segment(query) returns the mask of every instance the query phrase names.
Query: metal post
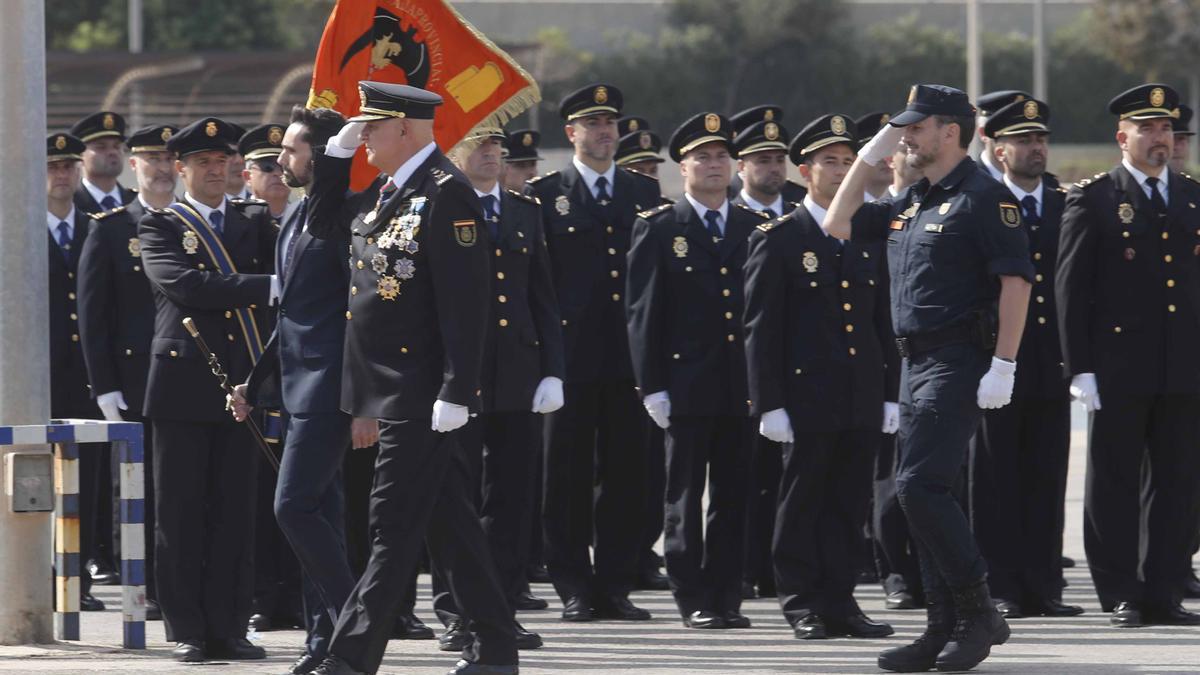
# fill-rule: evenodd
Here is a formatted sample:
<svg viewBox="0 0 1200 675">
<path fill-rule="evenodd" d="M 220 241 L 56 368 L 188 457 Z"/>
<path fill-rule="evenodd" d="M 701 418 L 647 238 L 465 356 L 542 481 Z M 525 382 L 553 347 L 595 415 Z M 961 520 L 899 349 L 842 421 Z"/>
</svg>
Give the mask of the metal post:
<svg viewBox="0 0 1200 675">
<path fill-rule="evenodd" d="M 967 16 L 967 92 L 971 101 L 975 101 L 982 94 L 983 80 L 979 11 L 979 0 L 967 0 L 966 4 Z"/>
<path fill-rule="evenodd" d="M 45 145 L 46 126 L 44 0 L 6 0 L 0 28 L 0 56 L 11 67 L 0 68 L 0 127 L 7 130 L 8 149 L 0 157 L 0 202 L 7 207 L 0 211 L 0 424 L 45 424 L 50 414 L 49 398 L 47 238 L 42 223 L 46 212 Z M 0 587 L 5 589 L 4 602 L 0 603 L 0 645 L 43 643 L 52 641 L 50 513 L 12 513 L 8 497 L 0 493 Z M 39 448 L 8 446 L 0 452 L 48 450 L 44 445 Z"/>
<path fill-rule="evenodd" d="M 1045 0 L 1035 0 L 1033 10 L 1033 83 L 1034 97 L 1042 101 L 1046 101 L 1048 96 L 1047 89 L 1047 54 L 1045 28 Z"/>
<path fill-rule="evenodd" d="M 128 51 L 132 54 L 140 54 L 143 50 L 143 5 L 142 0 L 128 0 L 127 10 L 128 14 L 127 30 L 128 34 Z M 130 128 L 137 129 L 145 124 L 145 118 L 144 109 L 145 105 L 143 89 L 140 82 L 135 82 L 131 87 L 130 94 L 129 111 Z"/>
<path fill-rule="evenodd" d="M 1189 78 L 1189 94 L 1188 98 L 1189 104 L 1194 111 L 1200 111 L 1200 75 L 1193 71 Z M 1192 137 L 1189 147 L 1189 154 L 1187 162 L 1191 170 L 1200 165 L 1200 143 L 1197 142 L 1197 137 Z M 1193 119 L 1191 125 L 1197 125 L 1197 120 Z M 1193 126 L 1193 130 L 1197 127 Z"/>
</svg>

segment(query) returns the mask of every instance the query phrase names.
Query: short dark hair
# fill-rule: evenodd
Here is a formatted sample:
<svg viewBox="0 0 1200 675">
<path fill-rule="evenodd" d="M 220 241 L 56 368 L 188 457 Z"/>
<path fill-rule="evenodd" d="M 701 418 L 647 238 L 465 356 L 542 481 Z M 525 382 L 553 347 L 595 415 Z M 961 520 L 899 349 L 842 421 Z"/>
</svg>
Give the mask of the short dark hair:
<svg viewBox="0 0 1200 675">
<path fill-rule="evenodd" d="M 961 149 L 968 149 L 973 139 L 976 130 L 974 117 L 968 116 L 934 115 L 934 118 L 940 127 L 949 124 L 957 124 L 959 127 L 959 145 Z"/>
<path fill-rule="evenodd" d="M 337 134 L 345 124 L 346 118 L 336 111 L 328 108 L 310 109 L 298 104 L 292 108 L 290 123 L 299 123 L 305 127 L 304 133 L 300 136 L 300 140 L 309 144 L 314 147 L 323 146 L 327 144 L 330 138 Z"/>
</svg>

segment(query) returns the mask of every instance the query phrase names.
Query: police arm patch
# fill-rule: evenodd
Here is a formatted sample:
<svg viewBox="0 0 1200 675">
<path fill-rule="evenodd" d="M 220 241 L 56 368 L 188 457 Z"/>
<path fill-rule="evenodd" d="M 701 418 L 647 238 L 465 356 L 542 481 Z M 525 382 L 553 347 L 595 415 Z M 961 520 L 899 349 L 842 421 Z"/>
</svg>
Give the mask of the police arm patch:
<svg viewBox="0 0 1200 675">
<path fill-rule="evenodd" d="M 460 246 L 469 247 L 474 246 L 477 241 L 477 226 L 475 220 L 470 219 L 466 220 L 457 220 L 452 222 L 455 240 Z"/>
<path fill-rule="evenodd" d="M 1014 204 L 1005 202 L 1001 202 L 999 205 L 1001 220 L 1007 227 L 1014 228 L 1019 226 L 1021 222 L 1019 210 L 1018 206 Z"/>
</svg>

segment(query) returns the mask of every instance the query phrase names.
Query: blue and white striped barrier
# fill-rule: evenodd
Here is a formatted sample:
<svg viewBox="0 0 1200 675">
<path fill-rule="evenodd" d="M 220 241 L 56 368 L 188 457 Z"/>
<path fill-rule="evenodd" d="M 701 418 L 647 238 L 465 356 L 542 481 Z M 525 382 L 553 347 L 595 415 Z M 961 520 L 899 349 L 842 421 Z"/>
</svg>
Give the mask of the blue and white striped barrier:
<svg viewBox="0 0 1200 675">
<path fill-rule="evenodd" d="M 122 554 L 121 564 L 123 628 L 123 648 L 145 649 L 145 520 L 143 431 L 141 423 L 67 419 L 53 420 L 47 425 L 0 426 L 0 446 L 52 444 L 56 446 L 54 464 L 56 525 L 55 530 L 56 604 L 55 611 L 55 636 L 61 640 L 80 640 L 79 607 L 81 561 L 79 547 L 79 445 L 90 443 L 110 443 L 120 462 L 120 511 Z"/>
</svg>

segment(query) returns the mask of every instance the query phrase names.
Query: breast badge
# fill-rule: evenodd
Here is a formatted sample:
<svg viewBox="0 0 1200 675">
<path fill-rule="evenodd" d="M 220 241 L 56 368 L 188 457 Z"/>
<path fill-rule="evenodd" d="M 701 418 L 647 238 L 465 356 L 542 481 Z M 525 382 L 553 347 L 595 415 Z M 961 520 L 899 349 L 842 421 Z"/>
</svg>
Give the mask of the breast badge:
<svg viewBox="0 0 1200 675">
<path fill-rule="evenodd" d="M 1122 202 L 1118 207 L 1118 217 L 1123 224 L 1130 224 L 1133 222 L 1135 213 L 1131 203 Z"/>
<path fill-rule="evenodd" d="M 674 238 L 673 247 L 673 252 L 677 258 L 685 258 L 688 254 L 689 249 L 687 239 L 681 235 Z"/>
<path fill-rule="evenodd" d="M 128 246 L 128 250 L 131 256 L 136 258 L 140 257 L 141 248 L 139 239 L 135 237 L 129 239 Z"/>
<path fill-rule="evenodd" d="M 559 195 L 555 201 L 555 208 L 557 213 L 561 216 L 567 216 L 570 211 L 570 204 L 568 198 L 564 195 Z"/>
<path fill-rule="evenodd" d="M 803 253 L 802 260 L 802 265 L 807 273 L 815 273 L 818 271 L 819 263 L 818 259 L 815 253 L 811 251 L 807 251 Z"/>
<path fill-rule="evenodd" d="M 186 252 L 189 256 L 196 254 L 199 246 L 199 240 L 195 232 L 189 230 L 183 234 L 182 244 Z"/>
</svg>

